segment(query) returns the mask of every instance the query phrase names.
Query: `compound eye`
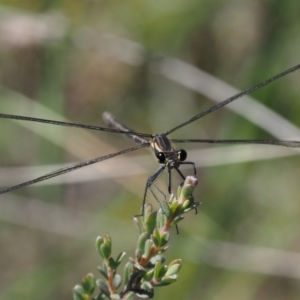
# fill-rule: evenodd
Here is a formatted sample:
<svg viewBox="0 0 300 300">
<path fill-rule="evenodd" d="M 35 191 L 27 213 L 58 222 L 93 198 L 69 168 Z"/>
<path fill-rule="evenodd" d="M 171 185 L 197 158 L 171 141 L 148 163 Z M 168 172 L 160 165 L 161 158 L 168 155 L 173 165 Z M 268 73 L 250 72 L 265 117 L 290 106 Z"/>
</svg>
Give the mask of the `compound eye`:
<svg viewBox="0 0 300 300">
<path fill-rule="evenodd" d="M 158 152 L 157 155 L 158 162 L 162 164 L 165 163 L 165 158 L 166 160 L 165 154 L 162 152 Z"/>
<path fill-rule="evenodd" d="M 181 161 L 185 161 L 187 157 L 187 152 L 184 150 L 182 149 L 178 151 L 178 159 Z"/>
</svg>

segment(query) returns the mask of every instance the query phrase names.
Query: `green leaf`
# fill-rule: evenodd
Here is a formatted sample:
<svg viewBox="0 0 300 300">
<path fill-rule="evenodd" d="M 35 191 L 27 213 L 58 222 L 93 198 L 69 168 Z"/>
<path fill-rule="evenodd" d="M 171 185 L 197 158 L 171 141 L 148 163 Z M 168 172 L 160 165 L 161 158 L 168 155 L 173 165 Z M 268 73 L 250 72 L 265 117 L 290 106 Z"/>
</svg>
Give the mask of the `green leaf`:
<svg viewBox="0 0 300 300">
<path fill-rule="evenodd" d="M 179 205 L 178 201 L 174 201 L 171 206 L 172 213 L 174 213 L 178 207 Z"/>
<path fill-rule="evenodd" d="M 108 279 L 108 272 L 107 265 L 105 261 L 104 262 L 103 260 L 102 265 L 101 267 L 98 267 L 98 269 L 101 274 L 101 275 L 105 277 L 105 279 Z"/>
<path fill-rule="evenodd" d="M 76 285 L 73 289 L 73 299 L 76 300 L 84 300 L 83 296 L 84 294 L 84 290 L 82 286 L 80 285 Z"/>
<path fill-rule="evenodd" d="M 153 242 L 156 247 L 159 247 L 161 243 L 160 241 L 161 239 L 159 230 L 156 228 L 155 228 L 151 237 L 151 238 Z"/>
<path fill-rule="evenodd" d="M 157 286 L 161 286 L 168 285 L 176 281 L 177 281 L 178 275 L 174 275 L 172 276 L 164 276 L 161 280 L 159 284 L 157 284 Z"/>
<path fill-rule="evenodd" d="M 110 295 L 110 294 L 108 286 L 106 282 L 101 279 L 98 279 L 96 282 L 97 286 L 99 286 L 101 292 L 105 294 L 109 299 Z"/>
<path fill-rule="evenodd" d="M 192 194 L 196 185 L 197 185 L 198 181 L 196 177 L 192 176 L 187 176 L 184 183 L 183 187 L 180 194 L 180 197 L 183 197 L 184 199 L 188 199 Z"/>
<path fill-rule="evenodd" d="M 100 252 L 101 256 L 105 259 L 108 259 L 110 257 L 111 253 L 111 246 L 105 243 L 103 243 L 100 247 Z"/>
<path fill-rule="evenodd" d="M 103 294 L 101 291 L 97 296 L 92 298 L 92 300 L 102 300 L 108 298 L 104 295 L 106 294 Z"/>
<path fill-rule="evenodd" d="M 155 265 L 157 261 L 162 261 L 160 262 L 164 263 L 165 259 L 162 255 L 158 254 L 154 256 L 153 256 L 150 261 L 153 266 Z"/>
<path fill-rule="evenodd" d="M 141 235 L 143 231 L 142 227 L 140 223 L 136 217 L 133 217 L 134 224 L 138 232 L 138 235 Z"/>
<path fill-rule="evenodd" d="M 150 235 L 153 231 L 156 225 L 156 217 L 157 213 L 156 211 L 149 214 L 149 215 L 147 219 L 146 218 L 144 222 L 144 226 L 145 232 L 147 232 L 149 236 L 150 236 Z"/>
<path fill-rule="evenodd" d="M 178 188 L 177 193 L 177 198 L 180 198 L 181 193 L 182 189 L 182 185 L 181 184 Z"/>
<path fill-rule="evenodd" d="M 117 268 L 119 266 L 123 259 L 126 254 L 127 253 L 123 251 L 123 252 L 120 253 L 117 257 L 115 263 Z"/>
<path fill-rule="evenodd" d="M 105 271 L 101 268 L 98 268 L 99 271 L 102 276 L 107 280 L 108 278 L 108 274 L 104 272 Z"/>
<path fill-rule="evenodd" d="M 94 274 L 89 273 L 83 278 L 82 283 L 81 282 L 83 288 L 85 292 L 86 293 L 90 295 L 94 292 L 96 284 L 95 279 L 93 275 Z"/>
<path fill-rule="evenodd" d="M 151 239 L 153 243 L 155 246 L 156 247 L 158 248 L 160 246 L 160 242 L 159 239 L 158 241 L 156 237 L 152 236 Z"/>
<path fill-rule="evenodd" d="M 140 251 L 144 252 L 145 246 L 145 244 L 149 237 L 148 233 L 145 232 L 141 234 L 138 239 L 137 245 L 137 249 L 142 250 Z"/>
<path fill-rule="evenodd" d="M 162 273 L 162 270 L 163 266 L 161 261 L 157 261 L 154 268 L 153 280 L 156 282 L 157 280 L 158 282 L 161 276 L 161 275 L 165 275 L 160 273 Z"/>
<path fill-rule="evenodd" d="M 143 276 L 143 280 L 147 281 L 151 281 L 154 275 L 154 268 L 150 268 L 152 269 L 148 269 L 147 273 Z"/>
<path fill-rule="evenodd" d="M 97 250 L 102 257 L 102 255 L 100 249 L 101 245 L 104 243 L 104 239 L 100 236 L 98 236 L 96 240 L 96 241 L 95 245 Z"/>
<path fill-rule="evenodd" d="M 182 209 L 187 209 L 192 202 L 188 199 L 186 200 L 185 200 L 182 206 Z"/>
<path fill-rule="evenodd" d="M 166 216 L 163 212 L 161 208 L 157 213 L 156 222 L 156 226 L 159 230 L 160 229 L 164 226 L 166 220 Z"/>
<path fill-rule="evenodd" d="M 180 259 L 176 259 L 174 260 L 169 264 L 168 268 L 169 268 L 174 265 L 177 264 L 183 265 L 182 264 L 182 260 Z"/>
<path fill-rule="evenodd" d="M 124 268 L 123 275 L 124 286 L 125 284 L 126 286 L 128 282 L 131 275 L 133 271 L 133 263 L 131 262 L 127 262 Z"/>
<path fill-rule="evenodd" d="M 165 275 L 166 276 L 172 276 L 178 273 L 181 267 L 181 264 L 175 264 L 173 265 L 168 267 L 168 269 Z"/>
<path fill-rule="evenodd" d="M 160 287 L 169 285 L 174 282 L 176 281 L 176 279 L 164 277 L 160 282 L 157 282 L 153 285 L 156 287 Z"/>
<path fill-rule="evenodd" d="M 163 214 L 167 217 L 165 218 L 169 218 L 171 214 L 171 212 L 170 208 L 169 203 L 164 202 L 162 204 L 161 202 L 161 207 Z M 173 205 L 174 202 L 173 201 L 171 205 Z"/>
<path fill-rule="evenodd" d="M 153 244 L 152 240 L 150 240 L 148 239 L 145 244 L 145 246 L 143 255 L 147 260 L 150 257 L 151 249 L 153 245 Z"/>
<path fill-rule="evenodd" d="M 119 274 L 115 274 L 113 281 L 113 283 L 115 287 L 115 288 L 119 288 L 121 284 L 122 280 L 121 276 Z"/>
<path fill-rule="evenodd" d="M 112 241 L 110 235 L 107 233 L 106 233 L 103 238 L 104 239 L 104 243 L 110 247 L 111 249 L 112 245 Z"/>
<path fill-rule="evenodd" d="M 136 249 L 135 254 L 136 259 L 137 259 L 139 262 L 143 254 L 143 250 L 141 249 Z"/>
<path fill-rule="evenodd" d="M 160 246 L 162 247 L 166 245 L 169 241 L 170 236 L 169 232 L 163 232 L 161 235 L 161 241 Z"/>
<path fill-rule="evenodd" d="M 153 210 L 152 205 L 149 203 L 145 203 L 144 210 L 143 223 L 145 223 L 149 217 Z"/>
<path fill-rule="evenodd" d="M 108 259 L 108 267 L 113 270 L 116 270 L 119 264 L 117 264 L 115 260 L 111 257 Z"/>
</svg>

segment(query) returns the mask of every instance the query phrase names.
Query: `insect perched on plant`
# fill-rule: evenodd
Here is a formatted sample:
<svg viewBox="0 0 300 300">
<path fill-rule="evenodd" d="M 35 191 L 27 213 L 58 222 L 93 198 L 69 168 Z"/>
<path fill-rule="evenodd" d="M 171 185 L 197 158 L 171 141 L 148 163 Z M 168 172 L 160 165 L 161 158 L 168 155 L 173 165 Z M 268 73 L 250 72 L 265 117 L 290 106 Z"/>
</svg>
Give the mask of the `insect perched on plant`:
<svg viewBox="0 0 300 300">
<path fill-rule="evenodd" d="M 161 134 L 148 134 L 135 132 L 115 119 L 113 115 L 107 112 L 103 113 L 103 119 L 107 125 L 115 128 L 110 128 L 65 122 L 14 115 L 4 114 L 0 114 L 0 118 L 14 119 L 15 120 L 36 122 L 62 126 L 76 127 L 119 134 L 123 134 L 138 144 L 138 145 L 124 150 L 95 158 L 90 160 L 65 167 L 31 180 L 1 190 L 0 194 L 2 194 L 46 180 L 102 161 L 130 152 L 143 148 L 150 148 L 153 152 L 157 160 L 160 165 L 157 171 L 148 178 L 144 192 L 141 214 L 143 214 L 147 192 L 150 191 L 156 200 L 160 202 L 153 190 L 154 186 L 162 195 L 164 193 L 154 185 L 158 176 L 166 169 L 168 173 L 168 192 L 171 193 L 171 171 L 174 169 L 184 181 L 185 177 L 180 170 L 180 165 L 191 165 L 193 169 L 194 175 L 196 175 L 196 168 L 194 162 L 190 161 L 186 161 L 187 155 L 185 149 L 176 150 L 172 143 L 197 143 L 230 144 L 260 144 L 276 146 L 282 146 L 292 148 L 296 148 L 300 147 L 300 141 L 264 140 L 230 140 L 226 139 L 222 140 L 204 139 L 169 139 L 169 135 L 175 131 L 191 123 L 244 96 L 290 73 L 300 69 L 300 64 L 299 64 L 265 81 L 235 95 L 205 110 L 186 121 L 176 126 Z"/>
</svg>

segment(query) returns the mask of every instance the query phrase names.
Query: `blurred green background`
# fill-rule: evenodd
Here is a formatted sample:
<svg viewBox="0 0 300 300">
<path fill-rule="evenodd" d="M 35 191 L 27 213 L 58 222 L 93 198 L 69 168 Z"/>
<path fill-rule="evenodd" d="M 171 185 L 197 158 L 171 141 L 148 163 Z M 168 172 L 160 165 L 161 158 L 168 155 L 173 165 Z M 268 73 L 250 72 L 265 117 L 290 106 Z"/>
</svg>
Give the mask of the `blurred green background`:
<svg viewBox="0 0 300 300">
<path fill-rule="evenodd" d="M 190 67 L 194 66 L 239 89 L 246 89 L 300 62 L 300 1 L 211 1 L 181 0 L 165 1 L 153 0 L 17 1 L 7 0 L 0 3 L 0 109 L 2 113 L 15 114 L 103 126 L 102 113 L 107 110 L 137 131 L 151 133 L 162 132 L 177 125 L 213 104 L 211 100 L 192 89 L 202 89 L 191 82 L 205 80 Z M 176 258 L 184 259 L 178 282 L 167 287 L 154 290 L 156 299 L 300 299 L 300 208 L 299 193 L 300 160 L 296 153 L 268 146 L 214 147 L 203 145 L 179 145 L 188 151 L 189 159 L 196 161 L 199 181 L 194 198 L 202 203 L 197 215 L 190 212 L 180 226 L 180 234 L 172 233 L 170 249 L 166 256 L 168 262 Z M 72 288 L 88 271 L 98 275 L 96 268 L 101 262 L 93 244 L 97 236 L 109 232 L 113 240 L 114 254 L 124 251 L 132 257 L 137 237 L 131 217 L 139 211 L 146 180 L 158 167 L 152 156 L 144 149 L 130 155 L 113 159 L 42 183 L 0 196 L 0 299 L 72 299 Z M 130 147 L 132 143 L 114 134 L 0 119 L 0 183 L 2 188 L 23 182 L 59 168 L 66 164 L 85 160 Z M 285 122 L 300 126 L 299 75 L 297 71 L 250 95 L 284 118 L 280 120 L 261 109 L 255 110 L 247 106 L 240 108 L 244 113 L 264 121 L 273 131 L 273 135 L 262 126 L 224 108 L 172 134 L 174 138 L 256 139 L 263 138 L 300 139 L 299 131 Z M 232 93 L 221 89 L 212 79 L 203 86 L 225 98 Z M 158 182 L 163 190 L 166 186 L 166 174 Z M 190 65 L 182 66 L 170 58 L 179 59 Z M 252 100 L 239 99 L 237 103 L 244 105 Z M 183 167 L 184 174 L 192 174 L 192 169 Z"/>
</svg>

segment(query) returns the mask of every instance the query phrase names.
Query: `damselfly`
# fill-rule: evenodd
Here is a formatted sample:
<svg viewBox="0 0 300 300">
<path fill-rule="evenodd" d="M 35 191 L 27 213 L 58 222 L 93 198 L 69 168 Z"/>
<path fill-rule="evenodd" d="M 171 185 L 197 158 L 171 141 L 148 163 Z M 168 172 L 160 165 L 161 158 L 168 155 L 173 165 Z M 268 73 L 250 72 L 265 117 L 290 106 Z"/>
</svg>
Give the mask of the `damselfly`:
<svg viewBox="0 0 300 300">
<path fill-rule="evenodd" d="M 153 134 L 139 133 L 132 130 L 119 122 L 109 113 L 103 113 L 104 121 L 110 126 L 116 128 L 108 128 L 96 126 L 43 119 L 14 115 L 4 114 L 0 114 L 0 117 L 10 119 L 43 123 L 54 125 L 83 128 L 92 130 L 103 131 L 112 133 L 123 134 L 139 144 L 138 145 L 127 149 L 68 166 L 28 181 L 1 190 L 0 194 L 2 194 L 46 180 L 84 167 L 90 165 L 130 152 L 147 147 L 152 150 L 160 165 L 159 169 L 152 175 L 148 178 L 144 192 L 142 210 L 142 214 L 148 189 L 154 196 L 158 200 L 152 190 L 156 179 L 161 174 L 164 169 L 167 169 L 168 175 L 168 192 L 171 193 L 171 172 L 174 168 L 183 180 L 185 177 L 178 167 L 184 164 L 191 165 L 196 176 L 196 170 L 194 162 L 190 161 L 186 161 L 187 155 L 186 150 L 176 150 L 172 143 L 190 143 L 245 144 L 260 144 L 278 146 L 282 146 L 292 148 L 300 147 L 300 141 L 261 140 L 232 140 L 194 139 L 169 139 L 168 136 L 175 131 L 193 122 L 238 99 L 296 70 L 300 69 L 300 64 L 299 64 L 267 80 L 235 95 L 209 108 L 180 124 L 161 134 Z"/>
</svg>

